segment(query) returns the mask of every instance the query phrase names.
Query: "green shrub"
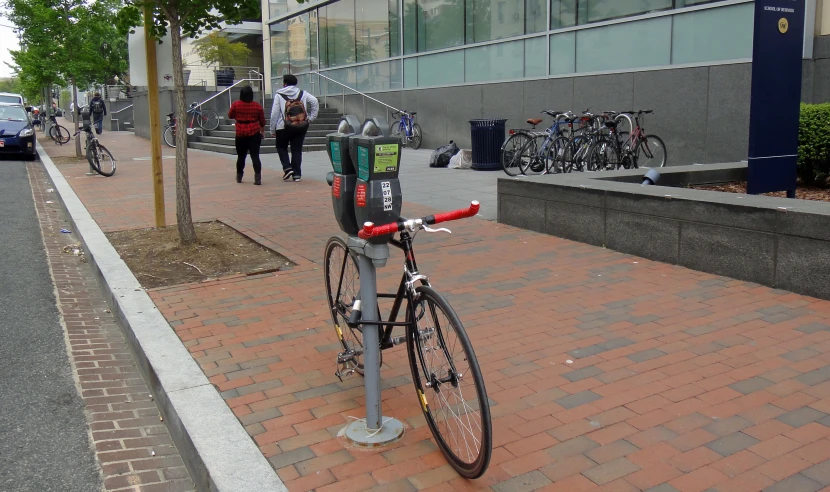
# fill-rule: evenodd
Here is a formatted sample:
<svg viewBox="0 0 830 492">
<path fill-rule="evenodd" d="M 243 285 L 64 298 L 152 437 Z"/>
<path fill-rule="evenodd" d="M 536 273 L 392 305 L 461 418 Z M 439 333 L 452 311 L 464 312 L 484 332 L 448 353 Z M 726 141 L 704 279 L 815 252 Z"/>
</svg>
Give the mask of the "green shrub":
<svg viewBox="0 0 830 492">
<path fill-rule="evenodd" d="M 830 174 L 830 103 L 823 104 L 801 104 L 799 132 L 798 174 L 804 184 L 811 185 L 825 185 Z"/>
</svg>

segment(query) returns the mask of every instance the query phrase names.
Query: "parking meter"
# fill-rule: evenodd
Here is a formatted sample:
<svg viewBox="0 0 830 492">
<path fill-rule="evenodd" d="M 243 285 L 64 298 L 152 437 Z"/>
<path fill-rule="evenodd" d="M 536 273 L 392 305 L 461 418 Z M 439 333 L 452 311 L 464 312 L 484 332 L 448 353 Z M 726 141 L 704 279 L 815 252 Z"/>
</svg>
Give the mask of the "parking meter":
<svg viewBox="0 0 830 492">
<path fill-rule="evenodd" d="M 86 106 L 81 109 L 81 112 L 82 130 L 86 132 L 92 132 L 91 117 L 91 112 L 89 106 Z"/>
<path fill-rule="evenodd" d="M 359 121 L 354 115 L 344 115 L 341 119 L 337 132 L 327 135 L 327 151 L 333 169 L 331 187 L 332 204 L 336 219 L 341 229 L 351 236 L 356 236 L 359 228 L 355 218 L 354 207 L 354 195 L 357 177 L 355 168 L 349 152 L 349 137 L 356 134 L 360 128 Z"/>
<path fill-rule="evenodd" d="M 401 187 L 398 178 L 401 154 L 400 139 L 386 136 L 388 126 L 383 118 L 372 118 L 365 121 L 360 134 L 349 137 L 350 145 L 354 147 L 354 161 L 357 166 L 357 177 L 354 202 L 356 223 L 362 226 L 366 222 L 381 224 L 395 222 L 400 216 L 402 201 Z M 375 237 L 368 240 L 376 245 L 388 242 L 392 235 Z"/>
</svg>

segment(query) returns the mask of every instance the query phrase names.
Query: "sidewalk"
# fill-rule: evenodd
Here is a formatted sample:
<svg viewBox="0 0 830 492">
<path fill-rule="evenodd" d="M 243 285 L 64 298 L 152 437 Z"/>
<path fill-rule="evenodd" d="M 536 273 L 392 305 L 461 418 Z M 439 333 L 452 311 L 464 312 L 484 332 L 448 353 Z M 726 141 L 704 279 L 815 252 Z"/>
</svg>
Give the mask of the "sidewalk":
<svg viewBox="0 0 830 492">
<path fill-rule="evenodd" d="M 329 186 L 316 180 L 284 184 L 275 170 L 265 174 L 263 187 L 235 183 L 233 158 L 190 150 L 190 169 L 194 221 L 218 218 L 255 239 L 263 240 L 298 264 L 290 271 L 153 290 L 151 297 L 290 490 L 439 490 L 654 491 L 820 490 L 830 484 L 830 302 L 672 266 L 477 219 L 452 223 L 453 236 L 420 234 L 415 243 L 421 268 L 450 300 L 468 329 L 482 367 L 491 401 L 495 443 L 490 471 L 472 483 L 457 477 L 436 448 L 420 414 L 403 349 L 384 352 L 383 414 L 403 420 L 409 427 L 402 442 L 381 451 L 350 450 L 335 436 L 351 419 L 365 414 L 359 377 L 340 383 L 334 375 L 337 343 L 326 309 L 321 260 L 326 239 L 339 231 L 330 211 Z M 148 142 L 130 134 L 104 133 L 102 141 L 120 161 L 114 178 L 86 177 L 83 163 L 58 166 L 104 231 L 154 226 L 149 160 Z M 173 160 L 164 159 L 169 224 L 175 219 Z M 400 254 L 394 255 L 388 267 L 379 271 L 382 289 L 398 281 Z M 403 215 L 422 216 L 435 210 L 407 200 Z M 446 179 L 447 170 L 423 174 L 423 187 Z M 482 203 L 495 203 L 494 191 L 481 186 Z M 69 151 L 46 142 L 46 149 L 53 157 Z"/>
</svg>

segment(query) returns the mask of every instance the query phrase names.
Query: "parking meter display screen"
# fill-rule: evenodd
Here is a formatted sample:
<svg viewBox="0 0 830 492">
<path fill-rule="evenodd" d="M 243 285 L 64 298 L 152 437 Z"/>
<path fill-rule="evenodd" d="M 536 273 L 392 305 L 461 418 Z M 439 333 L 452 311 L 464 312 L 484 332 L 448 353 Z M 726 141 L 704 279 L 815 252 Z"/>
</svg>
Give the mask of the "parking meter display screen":
<svg viewBox="0 0 830 492">
<path fill-rule="evenodd" d="M 358 178 L 364 181 L 369 181 L 369 152 L 367 147 L 361 146 L 357 146 L 358 166 Z"/>
<path fill-rule="evenodd" d="M 375 145 L 374 174 L 391 173 L 397 172 L 398 164 L 399 144 L 384 144 L 382 145 Z"/>
<path fill-rule="evenodd" d="M 330 142 L 331 158 L 332 163 L 334 171 L 338 173 L 342 172 L 341 147 L 339 142 Z"/>
</svg>

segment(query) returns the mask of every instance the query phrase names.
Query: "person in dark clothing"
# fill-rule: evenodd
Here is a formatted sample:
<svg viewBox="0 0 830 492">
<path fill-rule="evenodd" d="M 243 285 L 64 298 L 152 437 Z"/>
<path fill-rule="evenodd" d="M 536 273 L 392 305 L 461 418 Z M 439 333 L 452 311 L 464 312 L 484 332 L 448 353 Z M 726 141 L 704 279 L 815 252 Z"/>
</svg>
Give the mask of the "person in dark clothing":
<svg viewBox="0 0 830 492">
<path fill-rule="evenodd" d="M 271 132 L 276 138 L 276 147 L 284 173 L 283 180 L 287 181 L 293 177 L 294 182 L 299 182 L 301 178 L 302 148 L 309 124 L 317 118 L 319 110 L 318 100 L 312 95 L 296 87 L 299 80 L 294 75 L 286 74 L 283 78 L 284 87 L 276 92 L 271 114 Z M 289 160 L 288 145 L 291 145 L 291 155 Z"/>
<path fill-rule="evenodd" d="M 240 99 L 232 104 L 227 117 L 235 120 L 236 135 L 235 142 L 237 153 L 237 170 L 236 179 L 238 184 L 242 182 L 247 154 L 250 153 L 255 175 L 254 185 L 261 185 L 261 161 L 259 156 L 266 123 L 263 107 L 253 100 L 254 96 L 252 87 L 246 86 L 241 89 Z"/>
<path fill-rule="evenodd" d="M 100 92 L 95 92 L 94 95 L 89 104 L 96 133 L 101 134 L 103 130 L 103 118 L 107 113 L 107 109 L 103 99 L 102 98 Z"/>
</svg>

